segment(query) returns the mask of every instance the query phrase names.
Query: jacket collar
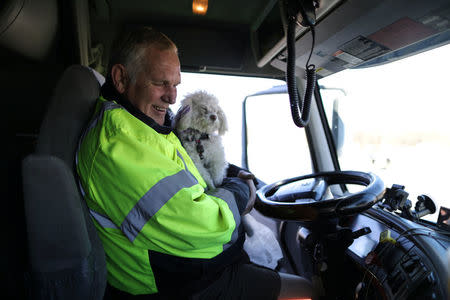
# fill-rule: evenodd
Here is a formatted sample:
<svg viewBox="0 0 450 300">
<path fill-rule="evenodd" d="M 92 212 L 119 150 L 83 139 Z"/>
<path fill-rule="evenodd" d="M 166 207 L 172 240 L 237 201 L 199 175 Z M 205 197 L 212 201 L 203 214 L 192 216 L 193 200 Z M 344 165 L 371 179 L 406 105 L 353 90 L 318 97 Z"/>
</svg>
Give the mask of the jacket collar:
<svg viewBox="0 0 450 300">
<path fill-rule="evenodd" d="M 164 134 L 168 134 L 173 131 L 171 126 L 173 115 L 172 111 L 169 109 L 166 114 L 165 119 L 164 125 L 159 125 L 156 121 L 149 117 L 138 109 L 127 99 L 123 95 L 118 92 L 114 86 L 110 77 L 108 76 L 104 84 L 101 88 L 101 94 L 106 100 L 111 101 L 116 101 L 120 105 L 124 107 L 128 112 L 141 121 L 159 133 Z"/>
</svg>

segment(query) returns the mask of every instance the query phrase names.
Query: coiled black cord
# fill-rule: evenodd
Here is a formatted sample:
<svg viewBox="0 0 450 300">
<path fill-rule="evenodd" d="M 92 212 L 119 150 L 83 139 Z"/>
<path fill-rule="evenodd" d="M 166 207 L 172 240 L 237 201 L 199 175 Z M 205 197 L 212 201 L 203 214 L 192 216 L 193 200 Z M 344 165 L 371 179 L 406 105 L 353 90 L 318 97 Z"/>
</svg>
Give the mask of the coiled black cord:
<svg viewBox="0 0 450 300">
<path fill-rule="evenodd" d="M 315 86 L 316 80 L 316 74 L 315 65 L 309 63 L 314 48 L 315 40 L 315 35 L 314 26 L 310 26 L 310 30 L 312 34 L 312 48 L 305 66 L 306 74 L 306 89 L 304 98 L 300 103 L 300 98 L 297 87 L 295 73 L 296 64 L 295 63 L 296 56 L 295 51 L 295 30 L 297 22 L 297 18 L 295 16 L 291 16 L 288 21 L 287 38 L 287 65 L 286 78 L 289 97 L 290 101 L 291 111 L 294 123 L 300 128 L 304 127 L 308 124 L 310 116 L 311 101 Z"/>
</svg>

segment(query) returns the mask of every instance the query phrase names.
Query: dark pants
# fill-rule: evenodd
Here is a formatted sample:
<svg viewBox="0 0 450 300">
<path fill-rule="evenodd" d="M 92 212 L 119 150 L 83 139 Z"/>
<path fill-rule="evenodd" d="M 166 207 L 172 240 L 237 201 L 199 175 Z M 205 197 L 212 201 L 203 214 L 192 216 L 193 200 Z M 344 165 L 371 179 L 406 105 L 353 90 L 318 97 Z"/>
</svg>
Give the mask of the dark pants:
<svg viewBox="0 0 450 300">
<path fill-rule="evenodd" d="M 281 286 L 281 282 L 279 274 L 272 270 L 243 260 L 228 266 L 218 275 L 217 279 L 210 284 L 205 288 L 193 295 L 186 295 L 180 297 L 178 292 L 176 297 L 174 296 L 160 294 L 146 295 L 140 295 L 134 296 L 119 290 L 109 285 L 107 286 L 107 290 L 105 295 L 105 299 L 116 300 L 139 299 L 146 300 L 165 299 L 169 300 L 175 299 L 179 300 L 183 299 L 190 300 L 232 300 L 237 299 L 250 300 L 254 299 L 263 300 L 276 300 L 279 294 Z M 173 285 L 173 290 L 177 291 L 177 286 Z"/>
<path fill-rule="evenodd" d="M 202 291 L 194 295 L 191 299 L 196 300 L 206 300 L 215 299 L 232 300 L 236 299 L 251 300 L 255 299 L 260 300 L 276 300 L 280 292 L 281 282 L 279 274 L 273 270 L 250 263 L 244 264 L 236 264 L 228 267 L 215 282 Z"/>
</svg>

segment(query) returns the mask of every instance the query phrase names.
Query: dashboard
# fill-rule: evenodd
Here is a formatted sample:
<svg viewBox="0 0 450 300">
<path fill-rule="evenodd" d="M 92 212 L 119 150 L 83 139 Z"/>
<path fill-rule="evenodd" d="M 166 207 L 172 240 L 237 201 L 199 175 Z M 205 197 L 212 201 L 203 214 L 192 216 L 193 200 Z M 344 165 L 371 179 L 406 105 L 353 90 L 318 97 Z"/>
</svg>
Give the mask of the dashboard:
<svg viewBox="0 0 450 300">
<path fill-rule="evenodd" d="M 350 299 L 448 299 L 446 283 L 448 279 L 447 268 L 447 250 L 450 246 L 450 240 L 447 232 L 430 228 L 401 218 L 379 208 L 374 207 L 363 213 L 348 218 L 343 226 L 350 228 L 353 232 L 368 227 L 370 232 L 355 239 L 345 252 L 344 257 L 337 258 L 335 247 L 329 250 L 328 259 L 341 259 L 338 270 L 331 270 L 332 263 L 329 263 L 329 270 L 323 272 L 324 285 L 337 287 L 336 289 Z M 304 228 L 298 222 L 283 222 L 282 240 L 285 245 L 293 267 L 297 273 L 307 277 L 312 277 L 317 268 L 315 260 L 308 262 L 309 257 L 316 255 L 305 246 L 304 232 Z"/>
</svg>

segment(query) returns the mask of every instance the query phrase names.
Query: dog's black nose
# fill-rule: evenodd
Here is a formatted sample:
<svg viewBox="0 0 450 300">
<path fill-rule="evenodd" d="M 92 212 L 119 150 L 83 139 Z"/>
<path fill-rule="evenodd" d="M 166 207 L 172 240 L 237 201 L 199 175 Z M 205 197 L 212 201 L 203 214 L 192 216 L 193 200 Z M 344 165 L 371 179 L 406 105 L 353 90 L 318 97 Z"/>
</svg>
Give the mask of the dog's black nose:
<svg viewBox="0 0 450 300">
<path fill-rule="evenodd" d="M 210 115 L 210 119 L 213 121 L 215 121 L 217 118 L 217 116 L 215 115 Z"/>
</svg>

